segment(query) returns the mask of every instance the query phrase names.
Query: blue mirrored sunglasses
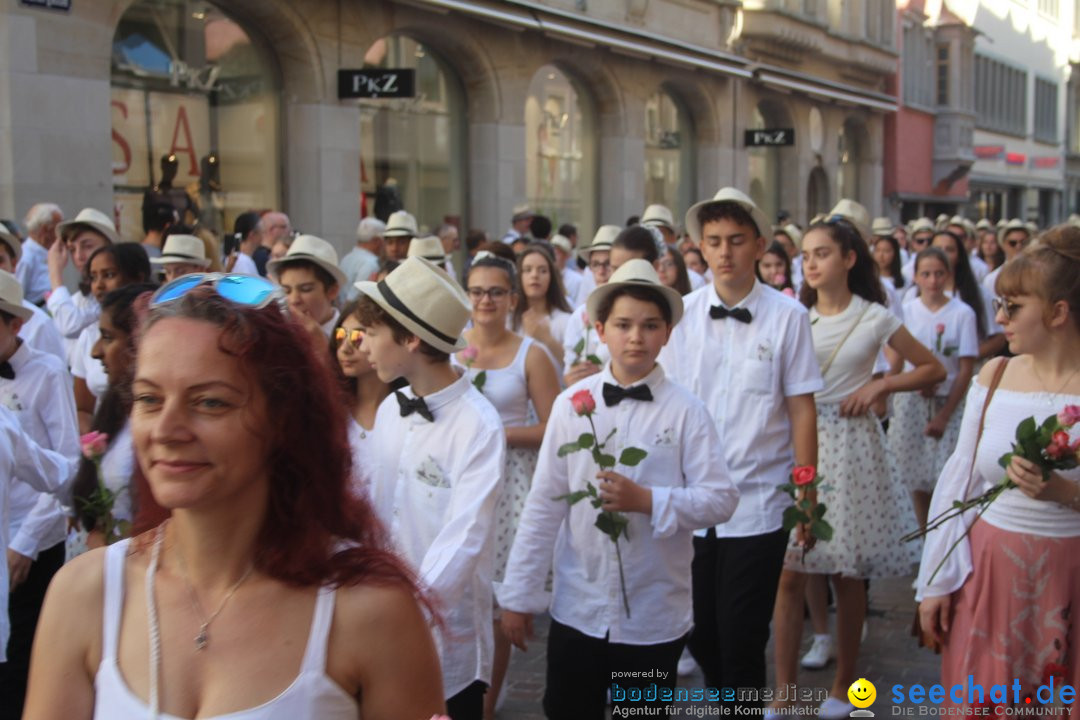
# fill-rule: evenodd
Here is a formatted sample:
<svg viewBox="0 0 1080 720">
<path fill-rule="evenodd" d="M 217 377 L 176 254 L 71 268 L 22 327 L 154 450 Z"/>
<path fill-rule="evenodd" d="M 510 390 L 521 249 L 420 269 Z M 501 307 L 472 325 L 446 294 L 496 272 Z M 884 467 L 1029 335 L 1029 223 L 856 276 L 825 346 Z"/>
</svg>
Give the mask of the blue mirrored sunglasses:
<svg viewBox="0 0 1080 720">
<path fill-rule="evenodd" d="M 198 286 L 209 284 L 223 298 L 237 304 L 259 308 L 264 307 L 281 296 L 279 289 L 271 282 L 261 277 L 235 274 L 211 273 L 197 273 L 180 277 L 166 284 L 156 291 L 151 301 L 151 307 L 176 301 Z"/>
</svg>

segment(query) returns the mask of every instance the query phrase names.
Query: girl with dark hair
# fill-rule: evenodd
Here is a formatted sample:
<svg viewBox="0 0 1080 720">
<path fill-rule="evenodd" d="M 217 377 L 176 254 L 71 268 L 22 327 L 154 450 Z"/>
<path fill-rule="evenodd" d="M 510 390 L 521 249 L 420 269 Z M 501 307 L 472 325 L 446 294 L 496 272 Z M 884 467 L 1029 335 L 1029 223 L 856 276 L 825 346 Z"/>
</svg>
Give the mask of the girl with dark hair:
<svg viewBox="0 0 1080 720">
<path fill-rule="evenodd" d="M 130 524 L 135 520 L 135 476 L 137 472 L 128 417 L 131 410 L 131 389 L 138 331 L 148 312 L 149 299 L 156 286 L 144 283 L 126 286 L 108 293 L 102 300 L 99 321 L 99 337 L 92 347 L 91 356 L 102 364 L 108 380 L 108 385 L 95 412 L 89 429 L 107 435 L 106 451 L 100 462 L 101 483 L 116 496 L 112 517 Z M 94 516 L 83 504 L 97 491 L 99 480 L 98 465 L 83 456 L 73 486 L 77 519 L 81 529 L 69 537 L 68 558 L 82 553 L 89 547 L 100 547 L 113 538 L 106 538 L 102 526 L 102 518 Z"/>
<path fill-rule="evenodd" d="M 789 295 L 794 296 L 794 287 L 792 281 L 792 274 L 791 259 L 784 247 L 779 242 L 773 241 L 766 249 L 764 253 L 757 263 L 756 273 L 759 280 L 776 290 L 782 291 L 787 290 Z"/>
<path fill-rule="evenodd" d="M 1003 265 L 1005 261 L 1005 257 L 1003 249 L 997 240 L 997 233 L 991 230 L 989 231 L 984 230 L 979 232 L 979 245 L 977 251 L 977 256 L 984 261 L 991 272 Z"/>
<path fill-rule="evenodd" d="M 1005 340 L 1001 326 L 995 322 L 991 309 L 992 293 L 981 286 L 975 277 L 962 239 L 949 231 L 939 231 L 932 237 L 931 246 L 942 249 L 949 261 L 951 273 L 946 284 L 946 293 L 952 296 L 956 295 L 973 309 L 976 315 L 980 342 L 979 359 L 997 355 L 1005 346 Z"/>
<path fill-rule="evenodd" d="M 873 257 L 878 267 L 880 278 L 892 284 L 897 290 L 904 289 L 905 281 L 902 271 L 902 257 L 898 241 L 893 236 L 876 236 L 873 248 Z"/>
<path fill-rule="evenodd" d="M 512 327 L 515 332 L 521 332 L 540 343 L 548 352 L 553 359 L 562 357 L 565 333 L 571 310 L 566 298 L 561 275 L 551 254 L 545 246 L 532 243 L 517 260 L 521 297 L 514 308 L 512 319 Z"/>
<path fill-rule="evenodd" d="M 708 272 L 708 266 L 704 259 L 702 252 L 696 247 L 690 246 L 683 251 L 683 256 L 687 269 L 696 272 L 704 278 Z"/>
<path fill-rule="evenodd" d="M 658 263 L 658 274 L 663 285 L 673 288 L 682 295 L 688 295 L 692 289 L 688 271 L 682 255 L 675 249 L 671 247 L 666 247 Z"/>
<path fill-rule="evenodd" d="M 464 367 L 474 383 L 498 411 L 505 429 L 507 449 L 503 485 L 495 511 L 495 584 L 501 584 L 509 554 L 537 463 L 537 451 L 543 439 L 551 406 L 560 389 L 554 363 L 532 339 L 508 330 L 508 320 L 518 301 L 514 266 L 501 257 L 480 253 L 471 265 L 466 281 L 466 291 L 472 303 L 472 327 L 463 333 L 469 347 L 453 356 L 455 364 Z M 510 644 L 496 617 L 494 661 L 491 686 L 485 695 L 485 716 L 492 718 L 509 662 Z"/>
<path fill-rule="evenodd" d="M 151 268 L 145 248 L 138 243 L 118 243 L 101 246 L 91 254 L 86 264 L 84 280 L 99 305 L 108 293 L 128 285 L 150 282 Z M 75 346 L 71 362 L 71 371 L 74 378 L 74 389 L 80 424 L 80 433 L 88 430 L 98 402 L 109 386 L 104 367 L 100 361 L 92 357 L 92 349 L 100 337 L 99 325 L 95 322 L 83 329 Z"/>
<path fill-rule="evenodd" d="M 137 458 L 156 502 L 171 515 L 150 532 L 76 558 L 58 573 L 46 598 L 33 659 L 27 717 L 104 718 L 223 716 L 353 718 L 427 717 L 444 710 L 438 663 L 423 609 L 431 610 L 411 574 L 389 548 L 387 535 L 366 500 L 352 492 L 346 425 L 331 373 L 299 325 L 283 315 L 272 284 L 262 278 L 216 276 L 189 287 L 182 277 L 155 295 L 137 355 L 131 424 Z"/>
<path fill-rule="evenodd" d="M 774 613 L 776 640 L 776 681 L 779 687 L 796 681 L 798 652 L 801 639 L 805 590 L 810 573 L 831 575 L 836 598 L 837 668 L 829 697 L 821 707 L 821 718 L 846 718 L 853 708 L 847 701 L 847 689 L 857 677 L 856 664 L 866 608 L 865 578 L 909 575 L 916 559 L 913 549 L 898 540 L 916 526 L 910 499 L 904 488 L 891 482 L 882 427 L 871 407 L 890 392 L 922 389 L 944 379 L 945 371 L 929 350 L 922 346 L 886 308 L 876 266 L 863 239 L 852 225 L 842 220 L 814 224 L 804 236 L 802 250 L 804 279 L 801 296 L 809 311 L 815 350 L 826 386 L 815 395 L 818 444 L 818 473 L 824 480 L 815 499 L 827 507 L 825 518 L 835 531 L 829 542 L 799 546 L 792 540 L 782 573 Z M 915 367 L 910 371 L 876 379 L 872 376 L 878 354 L 886 344 Z"/>
</svg>

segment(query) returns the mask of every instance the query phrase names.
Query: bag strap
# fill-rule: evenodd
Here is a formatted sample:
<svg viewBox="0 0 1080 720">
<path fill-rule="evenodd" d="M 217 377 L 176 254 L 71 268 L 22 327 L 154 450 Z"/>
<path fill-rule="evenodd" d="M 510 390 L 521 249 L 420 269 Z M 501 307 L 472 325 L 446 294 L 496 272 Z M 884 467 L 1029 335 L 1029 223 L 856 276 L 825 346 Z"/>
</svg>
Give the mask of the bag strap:
<svg viewBox="0 0 1080 720">
<path fill-rule="evenodd" d="M 970 485 L 972 480 L 977 453 L 985 425 L 985 421 L 992 398 L 999 385 L 1010 359 L 1009 357 L 1005 357 L 997 366 L 992 377 L 983 406 L 980 418 L 976 442 L 973 450 L 967 483 L 962 497 L 967 500 L 970 489 Z"/>
<path fill-rule="evenodd" d="M 850 326 L 845 334 L 834 348 L 829 357 L 823 365 L 821 369 L 821 373 L 824 378 L 836 358 L 840 349 L 855 329 L 859 324 L 871 305 L 868 302 Z"/>
</svg>

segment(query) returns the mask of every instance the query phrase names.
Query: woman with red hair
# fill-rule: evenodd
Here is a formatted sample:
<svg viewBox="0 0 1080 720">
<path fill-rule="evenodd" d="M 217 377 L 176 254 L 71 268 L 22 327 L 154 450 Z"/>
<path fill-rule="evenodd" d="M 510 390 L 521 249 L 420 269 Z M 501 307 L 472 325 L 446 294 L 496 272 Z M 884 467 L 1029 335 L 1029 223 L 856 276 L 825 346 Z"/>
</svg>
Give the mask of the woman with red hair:
<svg viewBox="0 0 1080 720">
<path fill-rule="evenodd" d="M 208 717 L 232 714 L 245 718 L 425 718 L 443 710 L 440 670 L 423 609 L 431 610 L 408 571 L 387 548 L 386 535 L 366 502 L 349 491 L 351 463 L 345 422 L 328 368 L 316 356 L 302 329 L 282 315 L 272 285 L 261 278 L 211 275 L 182 277 L 156 292 L 137 355 L 131 423 L 137 458 L 155 500 L 171 517 L 143 535 L 82 555 L 58 572 L 46 599 L 32 663 L 26 718 L 79 718 Z"/>
</svg>

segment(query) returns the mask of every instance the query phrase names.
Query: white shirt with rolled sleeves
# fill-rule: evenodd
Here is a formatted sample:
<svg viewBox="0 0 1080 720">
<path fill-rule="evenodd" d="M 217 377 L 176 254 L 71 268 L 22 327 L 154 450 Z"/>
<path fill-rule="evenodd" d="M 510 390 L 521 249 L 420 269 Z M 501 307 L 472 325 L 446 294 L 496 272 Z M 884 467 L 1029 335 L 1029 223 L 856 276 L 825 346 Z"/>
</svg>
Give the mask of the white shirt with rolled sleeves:
<svg viewBox="0 0 1080 720">
<path fill-rule="evenodd" d="M 591 637 L 607 638 L 613 643 L 649 645 L 675 640 L 689 632 L 692 622 L 691 593 L 692 531 L 726 521 L 735 510 L 739 497 L 727 471 L 720 442 L 706 407 L 687 390 L 668 379 L 659 365 L 643 381 L 652 391 L 653 401 L 624 400 L 609 408 L 602 400 L 603 383 L 617 384 L 608 365 L 602 372 L 579 381 L 556 397 L 548 422 L 533 483 L 518 528 L 498 598 L 501 607 L 518 612 L 537 613 L 549 609 L 544 584 L 554 560 L 554 593 L 550 605 L 551 617 Z M 598 487 L 598 467 L 587 450 L 558 457 L 558 448 L 591 430 L 586 419 L 575 414 L 570 397 L 587 389 L 598 404 L 593 418 L 599 438 L 616 431 L 605 450 L 617 458 L 626 447 L 636 447 L 649 453 L 636 467 L 616 466 L 614 470 L 652 492 L 652 514 L 629 513 L 628 535 L 619 540 L 631 616 L 625 616 L 615 544 L 594 526 L 598 510 L 586 499 L 572 506 L 558 496 L 584 489 L 586 480 Z"/>
<path fill-rule="evenodd" d="M 76 342 L 82 330 L 93 323 L 96 323 L 100 314 L 100 307 L 96 299 L 91 295 L 85 295 L 80 291 L 73 294 L 63 285 L 51 291 L 46 302 L 46 307 L 52 317 L 53 321 L 63 337 L 67 352 L 67 362 L 71 364 Z"/>
<path fill-rule="evenodd" d="M 53 356 L 33 349 L 23 342 L 9 360 L 15 375 L 14 379 L 0 379 L 0 404 L 13 411 L 26 435 L 41 447 L 54 451 L 71 461 L 73 468 L 80 455 L 78 425 L 71 378 L 61 362 Z M 36 491 L 28 484 L 16 483 L 11 491 L 7 517 L 10 533 L 8 548 L 36 560 L 38 553 L 64 541 L 66 534 L 66 516 L 59 500 L 52 495 Z M 69 469 L 69 477 L 51 479 L 51 484 L 57 487 L 66 486 L 72 475 Z"/>
<path fill-rule="evenodd" d="M 601 341 L 593 323 L 586 323 L 585 318 L 587 314 L 586 306 L 582 304 L 573 311 L 567 322 L 563 342 L 564 353 L 563 362 L 563 375 L 568 374 L 576 361 L 583 362 L 588 355 L 594 355 L 600 359 L 602 363 L 606 363 L 610 358 L 610 354 L 606 345 Z M 587 339 L 580 353 L 575 352 L 575 347 L 586 335 L 586 327 L 588 328 Z"/>
<path fill-rule="evenodd" d="M 670 377 L 702 399 L 715 422 L 729 470 L 740 493 L 740 502 L 731 520 L 715 528 L 717 537 L 744 537 L 764 534 L 781 529 L 783 512 L 791 503 L 790 497 L 777 488 L 788 481 L 794 462 L 791 425 L 785 403 L 786 397 L 813 394 L 824 387 L 814 350 L 807 310 L 800 302 L 756 281 L 750 293 L 735 306 L 750 310 L 753 319 L 748 325 L 732 318 L 717 320 L 710 318 L 710 307 L 722 304 L 713 284 L 684 297 L 685 314 L 659 358 Z"/>
<path fill-rule="evenodd" d="M 75 464 L 68 458 L 60 454 L 40 447 L 23 432 L 19 421 L 13 412 L 0 404 L 0 519 L 8 517 L 10 492 L 24 487 L 32 493 L 62 493 L 66 491 L 66 479 L 72 476 Z M 6 648 L 10 633 L 10 626 L 8 610 L 9 584 L 8 565 L 5 561 L 0 563 L 0 663 L 6 662 Z M 0 522 L 0 543 L 7 548 L 10 537 L 7 522 Z"/>
<path fill-rule="evenodd" d="M 32 311 L 33 315 L 23 325 L 18 336 L 35 349 L 54 355 L 66 366 L 68 361 L 67 356 L 67 350 L 63 338 L 48 314 L 40 308 L 24 299 L 23 306 Z"/>
<path fill-rule="evenodd" d="M 376 461 L 370 487 L 371 498 L 381 520 L 389 529 L 396 548 L 440 603 L 446 629 L 435 635 L 442 668 L 444 694 L 449 699 L 478 679 L 490 685 L 494 648 L 493 627 L 494 513 L 501 485 L 506 451 L 504 430 L 497 411 L 463 374 L 455 383 L 424 398 L 435 422 L 429 422 L 416 413 L 402 418 L 395 394 L 388 395 L 377 411 L 372 447 Z M 401 392 L 414 398 L 410 387 Z"/>
</svg>

